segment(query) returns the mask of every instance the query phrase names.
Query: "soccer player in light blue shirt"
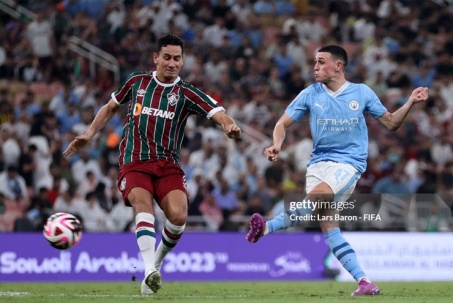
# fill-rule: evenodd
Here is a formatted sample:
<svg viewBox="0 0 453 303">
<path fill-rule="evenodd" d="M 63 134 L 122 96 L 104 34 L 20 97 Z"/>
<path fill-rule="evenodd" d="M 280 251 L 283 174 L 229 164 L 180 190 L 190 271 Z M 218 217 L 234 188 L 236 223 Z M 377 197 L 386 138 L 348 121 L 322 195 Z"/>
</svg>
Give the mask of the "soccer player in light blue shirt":
<svg viewBox="0 0 453 303">
<path fill-rule="evenodd" d="M 313 202 L 312 204 L 304 203 L 301 207 L 314 207 L 317 214 L 316 218 L 332 252 L 344 267 L 358 283 L 358 287 L 353 296 L 380 295 L 380 289 L 366 277 L 359 264 L 355 252 L 340 232 L 338 220 L 334 220 L 335 209 L 327 206 L 319 207 L 319 203 L 314 206 L 314 202 L 328 202 L 326 205 L 336 205 L 329 202 L 346 202 L 351 195 L 360 176 L 366 169 L 368 142 L 368 132 L 364 114 L 369 113 L 391 131 L 397 131 L 407 117 L 413 105 L 428 99 L 428 88 L 422 87 L 414 89 L 406 103 L 394 113 L 388 112 L 374 92 L 367 85 L 352 83 L 346 80 L 344 71 L 348 61 L 347 53 L 342 47 L 335 45 L 320 47 L 315 57 L 314 74 L 316 83 L 301 91 L 297 97 L 293 100 L 275 126 L 273 134 L 273 145 L 264 150 L 265 156 L 271 161 L 277 161 L 285 137 L 286 129 L 308 115 L 313 142 L 313 149 L 306 173 L 306 189 L 307 195 L 303 202 Z M 266 222 L 259 214 L 253 214 L 250 219 L 250 230 L 246 237 L 249 242 L 255 243 L 264 235 L 293 226 L 298 215 L 303 213 L 302 209 L 295 207 Z"/>
</svg>

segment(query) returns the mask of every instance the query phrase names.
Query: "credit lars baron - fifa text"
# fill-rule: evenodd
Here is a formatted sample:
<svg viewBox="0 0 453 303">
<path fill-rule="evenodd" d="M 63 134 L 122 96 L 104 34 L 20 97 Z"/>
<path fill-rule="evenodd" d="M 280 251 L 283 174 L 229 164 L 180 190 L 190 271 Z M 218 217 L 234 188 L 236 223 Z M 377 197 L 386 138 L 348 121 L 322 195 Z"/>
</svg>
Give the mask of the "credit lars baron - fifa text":
<svg viewBox="0 0 453 303">
<path fill-rule="evenodd" d="M 293 201 L 289 202 L 289 219 L 292 221 L 301 221 L 299 222 L 315 221 L 381 221 L 380 215 L 375 213 L 365 213 L 358 215 L 342 215 L 339 213 L 326 214 L 312 213 L 319 209 L 328 210 L 333 210 L 339 212 L 343 210 L 351 210 L 355 208 L 355 201 L 316 201 L 304 200 L 302 201 Z"/>
</svg>

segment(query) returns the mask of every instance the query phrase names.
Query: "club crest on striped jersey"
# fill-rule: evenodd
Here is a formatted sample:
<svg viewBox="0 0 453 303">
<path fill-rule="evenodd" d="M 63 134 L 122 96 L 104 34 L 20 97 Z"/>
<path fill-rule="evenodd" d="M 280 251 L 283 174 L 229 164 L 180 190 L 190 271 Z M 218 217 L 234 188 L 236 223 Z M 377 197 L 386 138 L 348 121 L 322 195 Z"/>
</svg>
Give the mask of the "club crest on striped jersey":
<svg viewBox="0 0 453 303">
<path fill-rule="evenodd" d="M 175 93 L 169 93 L 168 95 L 167 93 L 167 98 L 170 105 L 173 106 L 177 103 L 179 99 L 179 95 Z"/>
<path fill-rule="evenodd" d="M 120 185 L 120 190 L 123 191 L 126 189 L 126 178 L 123 178 Z"/>
</svg>

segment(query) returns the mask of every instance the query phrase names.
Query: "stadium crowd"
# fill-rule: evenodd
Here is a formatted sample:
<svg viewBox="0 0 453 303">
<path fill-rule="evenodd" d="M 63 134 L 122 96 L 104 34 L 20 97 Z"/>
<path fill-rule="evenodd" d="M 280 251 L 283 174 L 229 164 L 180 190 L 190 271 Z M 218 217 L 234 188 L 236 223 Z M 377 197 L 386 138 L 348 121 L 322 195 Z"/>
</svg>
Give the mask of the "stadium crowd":
<svg viewBox="0 0 453 303">
<path fill-rule="evenodd" d="M 304 175 L 312 147 L 307 121 L 292 128 L 287 137 L 281 162 L 268 162 L 262 154 L 263 149 L 270 141 L 276 120 L 295 96 L 314 81 L 312 68 L 314 52 L 320 45 L 339 44 L 346 49 L 350 58 L 346 73 L 351 82 L 364 82 L 372 88 L 390 111 L 405 101 L 414 87 L 423 86 L 430 88 L 430 99 L 413 110 L 406 124 L 398 132 L 390 133 L 369 117 L 369 163 L 356 188 L 357 194 L 381 194 L 378 204 L 369 195 L 360 207 L 363 212 L 377 207 L 386 214 L 381 222 L 364 226 L 351 223 L 345 229 L 448 231 L 453 227 L 450 211 L 453 189 L 453 28 L 453 5 L 452 1 L 370 0 L 333 0 L 327 1 L 291 0 L 136 0 L 110 1 L 88 0 L 49 0 L 45 1 L 17 0 L 18 4 L 37 14 L 35 19 L 15 19 L 1 11 L 0 48 L 0 231 L 40 230 L 48 214 L 61 211 L 80 215 L 87 231 L 128 231 L 133 218 L 132 210 L 124 206 L 117 187 L 117 158 L 126 108 L 118 114 L 89 147 L 72 158 L 63 157 L 62 152 L 73 137 L 86 131 L 94 116 L 118 85 L 112 72 L 99 66 L 94 77 L 89 73 L 89 61 L 68 49 L 68 37 L 76 36 L 114 55 L 119 60 L 121 80 L 133 71 L 153 69 L 152 53 L 158 37 L 165 33 L 172 33 L 185 39 L 184 62 L 181 78 L 207 92 L 225 107 L 229 115 L 244 126 L 245 133 L 241 139 L 229 143 L 212 122 L 194 118 L 188 122 L 180 160 L 186 174 L 190 205 L 191 226 L 209 230 L 244 230 L 244 218 L 256 212 L 271 216 L 281 211 L 286 194 L 304 197 Z"/>
</svg>

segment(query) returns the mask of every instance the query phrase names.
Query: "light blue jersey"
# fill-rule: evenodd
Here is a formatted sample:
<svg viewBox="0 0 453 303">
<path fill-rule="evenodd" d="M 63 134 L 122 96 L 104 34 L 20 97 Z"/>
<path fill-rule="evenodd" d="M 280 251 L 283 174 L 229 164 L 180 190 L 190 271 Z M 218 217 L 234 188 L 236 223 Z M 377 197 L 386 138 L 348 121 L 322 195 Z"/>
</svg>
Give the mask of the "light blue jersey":
<svg viewBox="0 0 453 303">
<path fill-rule="evenodd" d="M 284 112 L 295 121 L 300 121 L 305 114 L 309 114 L 309 122 L 314 146 L 308 166 L 314 163 L 322 161 L 330 161 L 351 164 L 361 173 L 365 172 L 368 153 L 368 132 L 365 120 L 365 112 L 369 112 L 376 120 L 387 111 L 375 93 L 367 85 L 347 82 L 337 92 L 333 93 L 328 91 L 327 87 L 321 83 L 316 83 L 301 91 Z"/>
</svg>

